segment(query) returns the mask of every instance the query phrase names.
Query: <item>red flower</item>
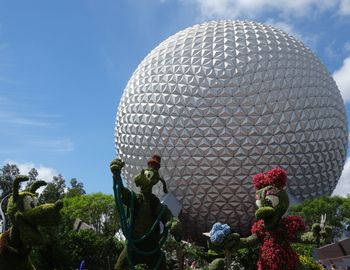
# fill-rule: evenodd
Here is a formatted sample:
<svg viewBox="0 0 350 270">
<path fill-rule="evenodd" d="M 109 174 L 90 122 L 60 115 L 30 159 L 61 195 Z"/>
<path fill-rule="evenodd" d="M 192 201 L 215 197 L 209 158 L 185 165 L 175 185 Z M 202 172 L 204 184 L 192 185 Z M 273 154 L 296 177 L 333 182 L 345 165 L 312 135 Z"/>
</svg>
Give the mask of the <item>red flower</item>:
<svg viewBox="0 0 350 270">
<path fill-rule="evenodd" d="M 271 185 L 272 185 L 278 188 L 282 188 L 285 186 L 287 179 L 287 175 L 286 171 L 280 168 L 276 168 L 267 172 L 266 174 L 262 173 L 256 174 L 253 178 L 253 184 L 256 189 L 260 189 L 266 186 Z"/>
<path fill-rule="evenodd" d="M 291 247 L 289 241 L 296 239 L 296 233 L 306 228 L 303 221 L 299 216 L 289 216 L 282 219 L 278 227 L 271 229 L 266 229 L 263 220 L 259 220 L 254 223 L 251 230 L 259 239 L 262 244 L 257 265 L 259 270 L 278 270 L 282 269 L 287 270 L 295 270 L 298 260 L 298 256 Z"/>
<path fill-rule="evenodd" d="M 257 174 L 253 177 L 253 184 L 256 189 L 260 189 L 264 187 L 265 186 L 269 185 L 269 180 L 265 174 L 261 173 Z"/>
<path fill-rule="evenodd" d="M 286 171 L 280 168 L 277 168 L 270 170 L 266 175 L 269 180 L 269 184 L 272 185 L 273 185 L 279 188 L 283 188 L 285 186 L 287 179 L 287 175 Z"/>
<path fill-rule="evenodd" d="M 305 224 L 303 220 L 300 216 L 288 216 L 282 220 L 283 227 L 285 227 L 285 231 L 287 232 L 288 238 L 292 241 L 296 239 L 298 233 L 304 231 L 305 231 Z"/>
<path fill-rule="evenodd" d="M 294 270 L 298 262 L 298 258 L 297 254 L 293 251 L 288 242 L 279 241 L 275 238 L 264 238 L 263 244 L 261 248 L 260 253 L 258 264 L 258 269 L 265 270 L 282 270 L 280 269 L 289 270 Z"/>
<path fill-rule="evenodd" d="M 251 229 L 251 233 L 254 234 L 259 238 L 263 238 L 265 236 L 264 231 L 264 226 L 265 228 L 264 221 L 265 220 L 260 220 L 256 221 L 253 225 Z"/>
</svg>

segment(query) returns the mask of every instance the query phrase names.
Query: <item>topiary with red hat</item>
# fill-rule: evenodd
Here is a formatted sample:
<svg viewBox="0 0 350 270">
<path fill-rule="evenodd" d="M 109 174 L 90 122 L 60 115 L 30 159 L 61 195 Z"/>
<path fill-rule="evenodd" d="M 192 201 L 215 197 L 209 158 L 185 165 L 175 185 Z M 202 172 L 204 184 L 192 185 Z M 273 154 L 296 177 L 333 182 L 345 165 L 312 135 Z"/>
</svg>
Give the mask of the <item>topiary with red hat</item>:
<svg viewBox="0 0 350 270">
<path fill-rule="evenodd" d="M 112 160 L 110 168 L 113 174 L 113 189 L 124 235 L 127 240 L 127 245 L 119 256 L 115 268 L 117 270 L 135 269 L 136 264 L 146 264 L 151 269 L 166 269 L 165 257 L 161 249 L 167 236 L 168 231 L 175 236 L 175 238 L 181 240 L 181 232 L 182 228 L 181 223 L 178 218 L 173 216 L 171 212 L 166 205 L 161 204 L 159 200 L 152 192 L 152 188 L 161 180 L 164 192 L 167 193 L 166 183 L 160 175 L 159 170 L 161 166 L 161 157 L 155 153 L 147 162 L 147 168 L 142 169 L 134 178 L 135 185 L 140 188 L 140 193 L 136 193 L 124 187 L 121 177 L 121 170 L 124 164 L 120 159 Z M 130 213 L 130 217 L 126 218 L 123 204 L 126 205 Z M 164 225 L 164 229 L 161 234 L 159 225 L 160 221 Z"/>
</svg>

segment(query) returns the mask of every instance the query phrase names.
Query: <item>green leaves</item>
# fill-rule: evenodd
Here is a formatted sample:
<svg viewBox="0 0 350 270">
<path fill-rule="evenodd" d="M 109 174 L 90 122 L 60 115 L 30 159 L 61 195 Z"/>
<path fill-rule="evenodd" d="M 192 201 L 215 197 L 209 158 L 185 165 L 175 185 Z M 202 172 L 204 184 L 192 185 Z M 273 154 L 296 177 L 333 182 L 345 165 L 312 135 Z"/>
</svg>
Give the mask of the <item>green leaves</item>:
<svg viewBox="0 0 350 270">
<path fill-rule="evenodd" d="M 68 219 L 73 223 L 75 219 L 79 218 L 84 222 L 93 226 L 98 232 L 109 233 L 113 235 L 116 233 L 120 226 L 119 223 L 119 218 L 116 211 L 115 206 L 114 200 L 112 195 L 106 195 L 102 193 L 93 193 L 93 194 L 77 196 L 64 199 L 64 207 L 62 211 L 62 215 Z"/>
<path fill-rule="evenodd" d="M 295 206 L 291 207 L 290 214 L 295 215 L 299 215 L 303 217 L 307 225 L 311 228 L 312 224 L 320 222 L 321 215 L 326 214 L 327 216 L 326 225 L 334 226 L 333 233 L 333 238 L 341 235 L 341 233 L 344 229 L 344 224 L 349 220 L 350 214 L 350 197 L 343 198 L 345 197 L 333 196 L 335 197 L 321 197 L 309 200 L 305 200 L 302 204 Z"/>
<path fill-rule="evenodd" d="M 114 236 L 120 226 L 119 221 L 115 207 L 113 196 L 100 193 L 93 194 L 76 196 L 63 199 L 64 206 L 61 211 L 62 219 L 61 225 L 55 230 L 43 230 L 44 240 L 44 246 L 34 249 L 34 257 L 37 268 L 42 270 L 55 269 L 76 269 L 83 258 L 86 262 L 86 268 L 100 270 L 113 269 L 116 257 L 122 250 L 122 244 L 115 239 Z M 73 223 L 77 218 L 94 227 L 96 231 L 91 230 L 73 231 Z"/>
</svg>

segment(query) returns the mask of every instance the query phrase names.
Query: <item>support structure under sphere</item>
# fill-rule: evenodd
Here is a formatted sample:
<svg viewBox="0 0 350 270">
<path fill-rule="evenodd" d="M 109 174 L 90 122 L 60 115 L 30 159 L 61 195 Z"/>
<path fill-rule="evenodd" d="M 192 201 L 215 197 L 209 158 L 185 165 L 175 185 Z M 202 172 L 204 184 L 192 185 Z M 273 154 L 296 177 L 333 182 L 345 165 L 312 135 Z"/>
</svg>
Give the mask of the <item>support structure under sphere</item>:
<svg viewBox="0 0 350 270">
<path fill-rule="evenodd" d="M 231 227 L 242 233 L 247 232 L 254 218 L 255 206 L 254 190 L 252 186 L 252 176 L 278 166 L 288 171 L 288 191 L 301 200 L 322 195 L 331 195 L 341 174 L 345 160 L 348 137 L 347 123 L 343 101 L 337 86 L 326 68 L 311 51 L 295 38 L 276 28 L 253 22 L 225 20 L 205 23 L 188 28 L 168 38 L 146 56 L 133 74 L 125 89 L 118 108 L 115 136 L 118 157 L 126 162 L 124 173 L 128 186 L 134 190 L 133 176 L 145 165 L 148 158 L 155 152 L 162 157 L 161 173 L 167 183 L 169 190 L 183 203 L 182 218 L 187 231 L 193 237 L 209 229 L 214 222 L 228 223 Z M 155 192 L 162 195 L 160 185 Z"/>
</svg>

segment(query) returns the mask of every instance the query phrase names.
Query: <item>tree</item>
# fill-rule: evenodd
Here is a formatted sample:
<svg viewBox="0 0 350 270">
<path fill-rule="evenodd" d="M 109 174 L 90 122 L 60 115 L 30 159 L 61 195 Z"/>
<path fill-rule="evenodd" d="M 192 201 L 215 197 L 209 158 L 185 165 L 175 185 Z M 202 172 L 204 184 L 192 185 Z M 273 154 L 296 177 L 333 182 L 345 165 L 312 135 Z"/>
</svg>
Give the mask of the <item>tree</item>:
<svg viewBox="0 0 350 270">
<path fill-rule="evenodd" d="M 1 170 L 0 168 L 0 199 L 4 197 L 12 192 L 12 187 L 14 178 L 18 175 L 20 174 L 19 168 L 14 164 L 5 164 Z"/>
<path fill-rule="evenodd" d="M 314 199 L 306 200 L 301 204 L 291 207 L 290 213 L 294 215 L 299 215 L 303 217 L 305 221 L 309 228 L 311 228 L 312 224 L 320 222 L 320 218 L 322 214 L 326 214 L 327 217 L 326 224 L 333 226 L 333 237 L 339 237 L 344 230 L 345 222 L 349 221 L 350 213 L 350 197 L 345 198 L 343 197 L 335 196 L 333 197 L 326 196 L 317 198 Z"/>
<path fill-rule="evenodd" d="M 58 175 L 53 177 L 53 181 L 47 184 L 47 185 L 40 196 L 39 199 L 40 202 L 50 203 L 54 203 L 58 200 L 63 198 L 65 194 L 65 190 L 66 186 L 65 184 L 65 180 L 61 174 Z"/>
<path fill-rule="evenodd" d="M 34 168 L 32 168 L 28 173 L 29 180 L 26 185 L 26 188 L 24 189 L 29 190 L 30 188 L 30 187 L 33 183 L 34 182 L 37 180 L 38 175 L 38 171 Z"/>
<path fill-rule="evenodd" d="M 65 200 L 65 206 L 62 211 L 65 216 L 70 219 L 73 225 L 74 220 L 78 218 L 84 222 L 93 226 L 97 232 L 113 235 L 118 231 L 119 227 L 119 221 L 116 209 L 115 202 L 112 195 L 106 195 L 102 193 L 93 193 L 95 194 L 84 195 L 67 198 Z"/>
<path fill-rule="evenodd" d="M 71 187 L 68 187 L 68 190 L 66 194 L 66 197 L 73 197 L 82 195 L 86 194 L 85 189 L 84 191 L 84 186 L 82 182 L 78 182 L 76 178 L 72 178 L 70 181 L 70 183 Z"/>
<path fill-rule="evenodd" d="M 33 251 L 32 259 L 37 268 L 41 270 L 66 269 L 77 269 L 79 266 L 81 261 L 85 259 L 86 265 L 86 269 L 93 269 L 100 270 L 113 269 L 116 259 L 116 255 L 120 253 L 123 247 L 121 242 L 112 236 L 103 234 L 90 230 L 77 231 L 69 230 L 61 228 L 50 232 L 45 232 L 44 237 L 44 244 Z"/>
<path fill-rule="evenodd" d="M 113 196 L 100 193 L 84 195 L 64 198 L 64 206 L 61 211 L 62 217 L 62 222 L 57 228 L 49 229 L 44 228 L 42 231 L 44 235 L 44 245 L 36 248 L 33 252 L 33 261 L 37 268 L 42 270 L 63 269 L 76 269 L 84 258 L 86 262 L 86 268 L 99 270 L 112 269 L 115 263 L 116 255 L 120 253 L 123 248 L 122 244 L 114 237 L 115 233 L 120 227 L 117 216 Z M 87 223 L 93 225 L 96 231 L 91 230 L 73 231 L 73 224 L 76 218 L 78 218 Z"/>
</svg>

